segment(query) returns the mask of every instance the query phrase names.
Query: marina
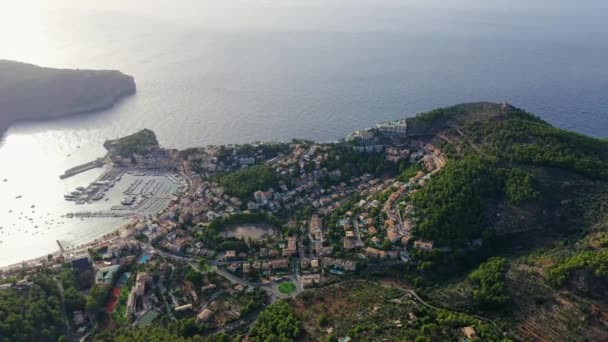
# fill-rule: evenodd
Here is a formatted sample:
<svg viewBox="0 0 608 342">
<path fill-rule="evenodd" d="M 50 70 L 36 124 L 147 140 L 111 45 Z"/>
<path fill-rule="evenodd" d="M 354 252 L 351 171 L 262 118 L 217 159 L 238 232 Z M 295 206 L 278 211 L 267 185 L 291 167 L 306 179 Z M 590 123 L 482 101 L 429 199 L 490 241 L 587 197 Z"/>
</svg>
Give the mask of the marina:
<svg viewBox="0 0 608 342">
<path fill-rule="evenodd" d="M 183 176 L 161 169 L 140 169 L 114 166 L 109 164 L 96 164 L 97 167 L 62 179 L 55 191 L 41 195 L 36 189 L 25 189 L 13 182 L 4 182 L 0 179 L 5 194 L 11 199 L 10 206 L 6 207 L 5 218 L 0 229 L 0 238 L 3 242 L 0 263 L 6 265 L 19 262 L 25 258 L 34 257 L 34 251 L 53 252 L 56 247 L 56 240 L 60 240 L 64 246 L 71 248 L 87 243 L 120 229 L 126 225 L 133 219 L 142 219 L 163 211 L 188 185 Z M 16 241 L 27 243 L 28 249 L 33 253 L 21 253 L 23 244 L 19 247 Z M 48 176 L 47 183 L 52 181 L 62 170 Z"/>
<path fill-rule="evenodd" d="M 94 205 L 96 210 L 88 210 L 68 213 L 63 217 L 84 219 L 93 218 L 143 216 L 153 214 L 161 211 L 169 205 L 171 201 L 187 186 L 187 182 L 179 175 L 156 170 L 148 171 L 133 170 L 118 168 L 109 168 L 86 187 L 80 186 L 74 190 L 64 195 L 64 200 L 74 202 L 78 205 Z M 105 199 L 103 208 L 96 204 L 102 199 Z"/>
</svg>

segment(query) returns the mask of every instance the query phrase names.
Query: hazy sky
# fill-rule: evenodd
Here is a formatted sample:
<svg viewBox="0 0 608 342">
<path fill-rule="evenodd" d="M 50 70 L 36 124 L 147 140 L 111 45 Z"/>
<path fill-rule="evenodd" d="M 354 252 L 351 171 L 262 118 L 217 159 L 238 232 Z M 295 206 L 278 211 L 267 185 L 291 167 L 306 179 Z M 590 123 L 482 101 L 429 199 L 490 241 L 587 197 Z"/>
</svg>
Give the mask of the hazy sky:
<svg viewBox="0 0 608 342">
<path fill-rule="evenodd" d="M 112 31 L 125 21 L 137 26 L 140 21 L 151 34 L 174 30 L 264 31 L 367 32 L 387 31 L 410 32 L 422 35 L 439 33 L 460 36 L 523 39 L 531 38 L 547 40 L 563 39 L 565 35 L 580 41 L 607 39 L 605 26 L 608 9 L 608 1 L 602 0 L 571 1 L 567 0 L 328 0 L 158 0 L 135 1 L 115 0 L 63 0 L 59 1 L 37 0 L 2 0 L 0 15 L 0 58 L 10 58 L 35 62 L 43 55 L 57 54 L 62 45 L 69 45 L 82 32 L 95 27 Z"/>
</svg>

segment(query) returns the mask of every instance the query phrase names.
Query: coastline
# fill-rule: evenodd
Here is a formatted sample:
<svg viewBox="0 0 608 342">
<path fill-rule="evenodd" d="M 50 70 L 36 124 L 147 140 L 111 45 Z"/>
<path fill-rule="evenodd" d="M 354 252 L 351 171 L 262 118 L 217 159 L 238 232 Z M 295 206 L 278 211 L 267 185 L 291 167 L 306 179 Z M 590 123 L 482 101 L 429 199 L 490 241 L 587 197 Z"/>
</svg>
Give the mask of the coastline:
<svg viewBox="0 0 608 342">
<path fill-rule="evenodd" d="M 112 241 L 121 237 L 124 232 L 129 232 L 130 227 L 139 219 L 133 218 L 127 222 L 113 230 L 109 232 L 97 237 L 93 240 L 79 245 L 74 248 L 67 248 L 63 254 L 78 254 L 83 252 L 98 245 L 101 245 Z M 47 261 L 48 255 L 52 255 L 54 259 L 62 254 L 61 250 L 57 250 L 45 255 L 2 266 L 0 266 L 0 271 L 5 272 L 20 268 L 25 265 L 31 267 L 37 266 L 38 264 L 43 265 Z M 108 237 L 109 235 L 113 235 L 118 233 L 118 236 L 114 236 Z"/>
<path fill-rule="evenodd" d="M 133 86 L 110 98 L 104 98 L 98 103 L 89 105 L 89 106 L 68 111 L 61 113 L 57 113 L 47 116 L 43 116 L 24 118 L 9 120 L 3 124 L 0 120 L 0 140 L 2 140 L 6 132 L 12 125 L 20 123 L 50 121 L 86 114 L 90 114 L 99 113 L 111 109 L 128 97 L 135 95 L 137 91 L 133 80 Z"/>
<path fill-rule="evenodd" d="M 134 77 L 117 70 L 62 69 L 38 66 L 32 64 L 0 59 L 0 101 L 3 105 L 3 113 L 0 119 L 0 137 L 12 125 L 19 122 L 50 120 L 80 114 L 98 112 L 109 109 L 125 97 L 136 93 L 137 88 Z"/>
</svg>

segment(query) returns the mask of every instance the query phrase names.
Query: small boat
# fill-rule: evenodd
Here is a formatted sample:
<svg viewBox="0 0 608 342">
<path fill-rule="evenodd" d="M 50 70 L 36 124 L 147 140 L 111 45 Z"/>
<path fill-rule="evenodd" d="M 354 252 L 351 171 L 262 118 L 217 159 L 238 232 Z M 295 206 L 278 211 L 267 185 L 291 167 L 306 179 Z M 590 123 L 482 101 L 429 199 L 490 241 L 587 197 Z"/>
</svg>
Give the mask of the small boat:
<svg viewBox="0 0 608 342">
<path fill-rule="evenodd" d="M 17 197 L 16 195 L 16 199 L 19 199 L 23 197 L 22 195 L 18 195 Z"/>
<path fill-rule="evenodd" d="M 35 205 L 31 205 L 30 209 L 31 208 L 35 208 Z"/>
<path fill-rule="evenodd" d="M 5 177 L 5 179 L 3 179 L 3 182 L 7 182 L 8 181 Z"/>
</svg>

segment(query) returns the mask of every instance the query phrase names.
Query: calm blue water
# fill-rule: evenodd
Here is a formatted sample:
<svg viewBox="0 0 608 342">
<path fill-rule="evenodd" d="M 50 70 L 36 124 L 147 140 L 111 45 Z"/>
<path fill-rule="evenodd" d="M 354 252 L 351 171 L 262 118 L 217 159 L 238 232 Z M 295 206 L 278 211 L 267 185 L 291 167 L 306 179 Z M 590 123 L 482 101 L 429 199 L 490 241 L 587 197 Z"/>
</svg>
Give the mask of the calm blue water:
<svg viewBox="0 0 608 342">
<path fill-rule="evenodd" d="M 9 184 L 0 184 L 0 205 L 10 207 L 17 192 L 37 199 L 36 205 L 56 214 L 64 208 L 56 203 L 77 181 L 59 181 L 57 175 L 80 161 L 87 161 L 102 154 L 101 142 L 147 127 L 155 131 L 163 145 L 178 148 L 215 143 L 249 142 L 259 140 L 290 140 L 293 136 L 323 141 L 336 140 L 355 129 L 429 109 L 469 101 L 506 101 L 535 113 L 560 127 L 599 137 L 608 136 L 608 2 L 604 0 L 513 0 L 509 1 L 431 0 L 147 0 L 68 0 L 62 1 L 6 0 L 0 13 L 0 57 L 54 67 L 118 69 L 135 76 L 139 92 L 108 112 L 11 127 L 0 150 L 0 178 L 10 178 Z M 30 237 L 12 238 L 9 243 L 15 248 L 0 247 L 0 264 L 55 249 L 53 231 L 35 241 Z M 71 229 L 80 241 L 95 234 L 76 224 Z M 8 214 L 0 210 L 0 220 Z"/>
</svg>

